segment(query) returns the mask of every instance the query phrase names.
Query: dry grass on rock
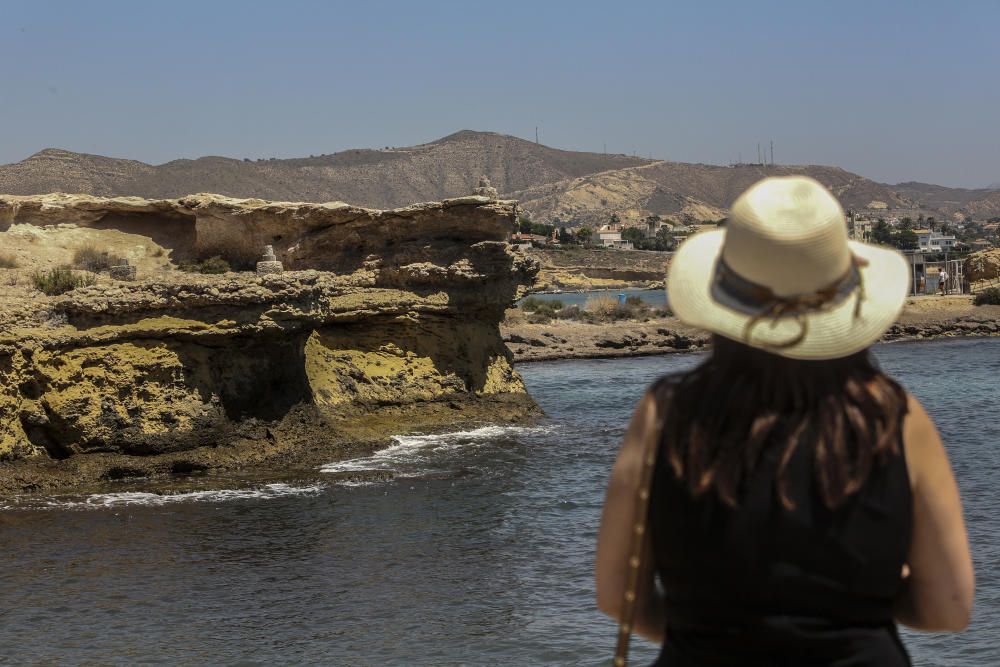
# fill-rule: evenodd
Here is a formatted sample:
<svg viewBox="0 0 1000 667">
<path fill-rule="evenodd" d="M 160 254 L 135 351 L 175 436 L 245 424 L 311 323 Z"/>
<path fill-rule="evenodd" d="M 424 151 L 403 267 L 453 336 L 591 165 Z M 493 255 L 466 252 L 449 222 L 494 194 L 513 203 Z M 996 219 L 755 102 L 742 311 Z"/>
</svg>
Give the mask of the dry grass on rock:
<svg viewBox="0 0 1000 667">
<path fill-rule="evenodd" d="M 227 238 L 218 240 L 204 246 L 198 252 L 199 259 L 206 261 L 224 260 L 230 269 L 236 271 L 247 271 L 254 270 L 263 250 L 262 246 L 254 243 L 250 238 L 232 236 Z"/>
<path fill-rule="evenodd" d="M 101 250 L 95 244 L 86 244 L 78 247 L 74 250 L 72 263 L 74 267 L 95 273 L 108 270 L 113 266 L 118 266 L 122 264 L 123 259 L 117 255 L 105 250 Z"/>
<path fill-rule="evenodd" d="M 75 273 L 70 267 L 58 267 L 47 271 L 36 271 L 31 277 L 35 288 L 49 296 L 60 295 L 80 287 L 86 287 L 96 284 L 96 277 L 90 274 Z"/>
<path fill-rule="evenodd" d="M 14 254 L 7 252 L 0 252 L 0 269 L 16 269 L 21 265 Z"/>
</svg>

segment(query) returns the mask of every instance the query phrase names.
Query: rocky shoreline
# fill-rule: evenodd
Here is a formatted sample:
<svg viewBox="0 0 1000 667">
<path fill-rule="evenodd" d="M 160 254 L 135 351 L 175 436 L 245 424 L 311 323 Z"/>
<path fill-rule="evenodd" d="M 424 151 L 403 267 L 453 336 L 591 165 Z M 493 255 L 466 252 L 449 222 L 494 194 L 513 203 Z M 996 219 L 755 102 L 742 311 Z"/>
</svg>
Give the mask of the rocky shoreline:
<svg viewBox="0 0 1000 667">
<path fill-rule="evenodd" d="M 515 370 L 497 327 L 505 311 L 534 280 L 538 263 L 512 250 L 505 240 L 516 222 L 516 204 L 479 197 L 416 205 L 392 211 L 373 211 L 341 204 L 306 204 L 229 199 L 209 194 L 156 202 L 57 195 L 41 197 L 0 197 L 0 246 L 17 250 L 11 259 L 20 267 L 0 269 L 5 288 L 0 295 L 0 494 L 72 488 L 129 480 L 248 470 L 284 475 L 387 446 L 393 435 L 529 420 L 540 413 Z M 140 268 L 139 280 L 122 282 L 101 274 L 94 284 L 46 297 L 31 276 L 73 250 L 59 239 L 81 239 L 100 248 L 120 240 L 132 264 Z M 176 270 L 180 260 L 245 245 L 274 248 L 275 259 L 293 270 L 263 276 L 248 272 L 203 275 Z"/>
<path fill-rule="evenodd" d="M 368 454 L 391 443 L 392 435 L 452 431 L 492 423 L 530 422 L 540 415 L 513 363 L 559 359 L 634 356 L 705 349 L 710 337 L 670 317 L 600 324 L 562 319 L 539 325 L 504 317 L 515 301 L 532 288 L 576 289 L 662 282 L 662 254 L 598 253 L 595 268 L 572 276 L 589 256 L 560 252 L 545 259 L 557 280 L 535 282 L 541 266 L 536 255 L 515 251 L 506 241 L 517 220 L 517 203 L 476 196 L 379 212 L 338 203 L 314 204 L 231 199 L 214 195 L 195 195 L 176 200 L 49 195 L 36 197 L 0 197 L 0 247 L 4 248 L 0 296 L 0 495 L 97 487 L 149 479 L 177 484 L 180 479 L 240 473 L 269 477 L 316 474 L 321 464 Z M 886 339 L 1000 335 L 1000 306 L 973 307 L 969 297 L 912 298 Z M 112 250 L 139 272 L 138 280 L 119 281 L 103 274 L 67 292 L 46 294 L 34 277 L 69 261 L 82 246 Z M 204 261 L 212 252 L 274 246 L 268 262 L 291 270 L 260 276 L 248 271 L 206 275 L 177 270 L 183 261 Z"/>
<path fill-rule="evenodd" d="M 219 432 L 213 444 L 143 456 L 110 451 L 83 454 L 63 459 L 22 458 L 0 464 L 0 497 L 26 493 L 101 491 L 114 490 L 123 483 L 141 482 L 153 490 L 167 483 L 172 487 L 204 486 L 206 480 L 237 474 L 252 477 L 255 483 L 292 478 L 321 478 L 333 481 L 359 481 L 386 477 L 383 471 L 331 474 L 317 473 L 320 466 L 332 462 L 367 456 L 392 444 L 392 436 L 463 430 L 496 423 L 528 423 L 542 414 L 528 394 L 506 394 L 487 398 L 459 397 L 446 402 L 436 401 L 406 405 L 376 407 L 354 415 L 331 415 L 310 405 L 298 406 L 278 422 L 251 419 L 232 424 Z"/>
<path fill-rule="evenodd" d="M 710 345 L 710 336 L 704 332 L 685 325 L 675 318 L 667 317 L 644 321 L 625 321 L 603 324 L 593 324 L 567 320 L 553 320 L 547 324 L 516 323 L 504 322 L 501 327 L 503 339 L 513 354 L 516 363 L 570 359 L 631 357 L 704 350 Z M 954 337 L 984 337 L 1000 335 L 1000 306 L 973 306 L 971 296 L 956 295 L 947 297 L 925 296 L 910 298 L 898 320 L 883 337 L 883 341 L 925 340 Z"/>
<path fill-rule="evenodd" d="M 527 255 L 538 261 L 540 268 L 536 281 L 531 291 L 538 293 L 563 293 L 604 290 L 646 289 L 663 287 L 666 266 L 673 253 L 650 251 L 595 249 L 575 247 L 567 247 L 559 250 L 534 248 L 527 251 Z"/>
</svg>

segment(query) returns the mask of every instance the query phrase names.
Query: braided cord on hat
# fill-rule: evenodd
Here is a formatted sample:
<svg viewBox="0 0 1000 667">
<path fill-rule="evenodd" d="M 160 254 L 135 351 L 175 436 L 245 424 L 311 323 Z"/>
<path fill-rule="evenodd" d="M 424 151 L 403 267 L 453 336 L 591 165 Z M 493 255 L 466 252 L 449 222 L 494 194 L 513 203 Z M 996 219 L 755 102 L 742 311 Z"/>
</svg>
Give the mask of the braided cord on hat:
<svg viewBox="0 0 1000 667">
<path fill-rule="evenodd" d="M 773 327 L 781 317 L 793 317 L 799 328 L 799 332 L 789 340 L 778 343 L 762 343 L 766 347 L 785 350 L 802 342 L 808 333 L 808 321 L 806 315 L 823 311 L 838 302 L 846 283 L 856 278 L 857 285 L 854 291 L 855 305 L 853 313 L 854 318 L 858 318 L 866 295 L 864 281 L 859 269 L 868 265 L 868 260 L 852 254 L 851 266 L 845 274 L 829 285 L 811 293 L 783 297 L 775 294 L 771 288 L 752 282 L 735 272 L 720 258 L 717 265 L 716 284 L 743 303 L 755 304 L 755 311 L 744 327 L 744 340 L 749 344 L 754 328 L 763 320 L 770 319 Z"/>
</svg>

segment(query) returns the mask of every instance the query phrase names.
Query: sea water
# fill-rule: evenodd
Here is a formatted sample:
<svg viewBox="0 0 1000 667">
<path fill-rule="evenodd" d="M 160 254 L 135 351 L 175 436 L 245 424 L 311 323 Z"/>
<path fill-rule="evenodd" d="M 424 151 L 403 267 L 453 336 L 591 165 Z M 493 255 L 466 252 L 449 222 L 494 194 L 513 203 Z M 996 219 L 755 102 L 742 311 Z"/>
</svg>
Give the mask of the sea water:
<svg viewBox="0 0 1000 667">
<path fill-rule="evenodd" d="M 575 305 L 583 308 L 590 298 L 611 298 L 617 300 L 622 293 L 626 297 L 639 297 L 643 302 L 652 307 L 661 308 L 667 306 L 666 289 L 622 289 L 620 290 L 607 290 L 593 291 L 534 294 L 524 298 L 532 298 L 539 300 L 560 301 L 564 307 Z"/>
<path fill-rule="evenodd" d="M 362 459 L 329 464 L 310 478 L 236 488 L 163 493 L 132 489 L 80 496 L 47 496 L 8 500 L 0 512 L 0 665 L 292 665 L 607 665 L 617 629 L 594 608 L 594 545 L 606 479 L 629 414 L 646 386 L 660 374 L 690 367 L 699 355 L 673 355 L 613 360 L 580 360 L 526 364 L 519 369 L 549 418 L 533 428 L 488 426 L 457 434 L 397 437 L 391 448 Z M 881 363 L 923 401 L 943 432 L 961 488 L 977 569 L 977 602 L 971 629 L 960 635 L 903 634 L 917 666 L 1000 664 L 1000 498 L 996 491 L 1000 478 L 1000 339 L 886 344 L 876 350 Z M 365 470 L 395 473 L 391 482 L 336 481 L 342 474 Z M 656 648 L 637 639 L 634 664 L 652 661 Z"/>
</svg>

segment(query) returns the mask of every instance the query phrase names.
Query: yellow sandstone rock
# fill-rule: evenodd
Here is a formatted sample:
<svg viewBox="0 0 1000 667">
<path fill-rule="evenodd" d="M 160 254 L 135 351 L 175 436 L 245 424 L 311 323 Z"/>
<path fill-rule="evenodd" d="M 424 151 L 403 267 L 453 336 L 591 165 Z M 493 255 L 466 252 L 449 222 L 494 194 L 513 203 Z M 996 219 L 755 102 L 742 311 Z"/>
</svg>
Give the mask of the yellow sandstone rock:
<svg viewBox="0 0 1000 667">
<path fill-rule="evenodd" d="M 0 269 L 0 281 L 11 283 L 0 297 L 0 460 L 114 460 L 95 473 L 106 478 L 124 475 L 120 456 L 149 459 L 258 438 L 281 439 L 282 425 L 294 418 L 296 431 L 309 444 L 344 435 L 329 422 L 364 414 L 366 431 L 401 432 L 408 426 L 376 415 L 406 407 L 409 423 L 433 429 L 461 419 L 464 411 L 446 407 L 459 400 L 480 418 L 489 418 L 492 400 L 504 418 L 534 410 L 497 327 L 516 295 L 532 283 L 538 270 L 537 261 L 511 250 L 505 241 L 517 218 L 514 203 L 474 197 L 381 212 L 342 204 L 297 204 L 199 195 L 172 201 L 52 195 L 0 198 L 0 248 L 6 234 L 35 228 L 40 256 L 53 229 L 80 229 L 130 235 L 169 253 L 160 264 L 141 264 L 138 281 L 121 284 L 101 276 L 96 284 L 51 297 L 36 291 L 22 269 Z M 182 273 L 173 268 L 178 259 L 235 237 L 271 245 L 288 270 L 279 274 L 227 273 L 216 276 Z M 218 454 L 219 466 L 242 466 L 248 456 Z M 187 458 L 172 469 L 189 469 Z"/>
</svg>

